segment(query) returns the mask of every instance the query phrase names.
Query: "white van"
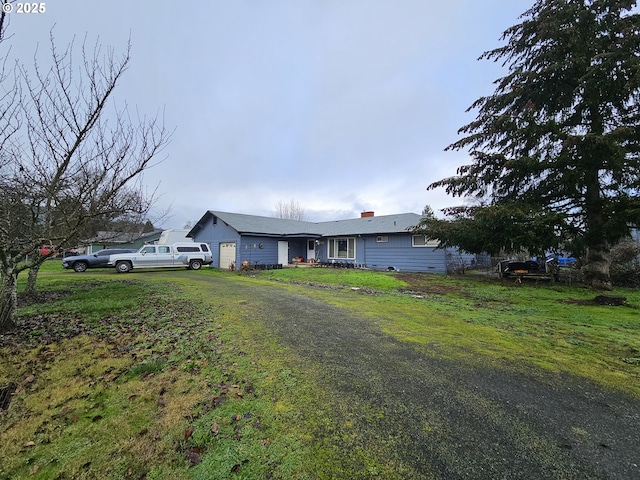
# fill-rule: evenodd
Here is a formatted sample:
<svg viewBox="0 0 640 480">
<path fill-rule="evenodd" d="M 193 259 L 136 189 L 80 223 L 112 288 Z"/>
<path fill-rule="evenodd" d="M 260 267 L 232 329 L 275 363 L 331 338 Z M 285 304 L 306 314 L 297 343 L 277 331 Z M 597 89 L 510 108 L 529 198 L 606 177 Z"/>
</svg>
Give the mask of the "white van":
<svg viewBox="0 0 640 480">
<path fill-rule="evenodd" d="M 203 243 L 191 243 L 183 242 L 170 245 L 145 245 L 136 252 L 123 254 L 111 255 L 109 259 L 108 265 L 116 268 L 117 273 L 126 273 L 130 271 L 134 268 L 153 268 L 176 267 L 183 266 L 193 270 L 198 270 L 204 265 L 208 265 L 212 263 L 212 255 L 207 244 Z"/>
</svg>

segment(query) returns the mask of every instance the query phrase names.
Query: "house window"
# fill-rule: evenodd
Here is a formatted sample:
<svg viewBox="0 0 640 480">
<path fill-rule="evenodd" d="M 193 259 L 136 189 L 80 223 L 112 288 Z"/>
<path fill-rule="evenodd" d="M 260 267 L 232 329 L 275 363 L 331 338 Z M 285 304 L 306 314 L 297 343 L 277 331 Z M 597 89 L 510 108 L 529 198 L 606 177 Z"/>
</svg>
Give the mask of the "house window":
<svg viewBox="0 0 640 480">
<path fill-rule="evenodd" d="M 376 242 L 381 243 L 388 243 L 389 239 L 390 238 L 386 235 L 381 235 L 376 237 Z"/>
<path fill-rule="evenodd" d="M 439 241 L 430 238 L 424 235 L 412 235 L 412 247 L 430 247 L 435 248 L 439 246 Z"/>
<path fill-rule="evenodd" d="M 355 259 L 355 237 L 349 237 L 347 238 L 332 238 L 328 240 L 328 258 L 345 259 Z"/>
</svg>

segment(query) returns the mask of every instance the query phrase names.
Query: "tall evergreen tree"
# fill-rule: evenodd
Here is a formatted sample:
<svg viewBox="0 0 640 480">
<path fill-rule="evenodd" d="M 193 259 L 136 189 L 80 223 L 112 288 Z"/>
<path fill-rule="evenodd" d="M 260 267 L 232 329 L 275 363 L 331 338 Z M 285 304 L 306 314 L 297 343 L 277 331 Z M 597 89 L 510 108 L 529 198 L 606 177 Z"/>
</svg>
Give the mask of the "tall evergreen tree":
<svg viewBox="0 0 640 480">
<path fill-rule="evenodd" d="M 459 167 L 457 175 L 432 183 L 428 188 L 446 187 L 446 192 L 455 196 L 488 195 L 491 205 L 522 211 L 540 211 L 548 218 L 555 218 L 554 228 L 556 237 L 568 236 L 586 249 L 585 279 L 594 288 L 610 289 L 610 245 L 628 234 L 630 226 L 639 223 L 640 149 L 640 18 L 634 0 L 537 0 L 533 6 L 520 17 L 521 22 L 503 33 L 504 46 L 484 53 L 480 58 L 503 62 L 509 73 L 497 81 L 494 95 L 479 98 L 468 110 L 478 110 L 477 118 L 459 131 L 465 137 L 447 148 L 454 150 L 469 150 L 473 163 Z"/>
</svg>

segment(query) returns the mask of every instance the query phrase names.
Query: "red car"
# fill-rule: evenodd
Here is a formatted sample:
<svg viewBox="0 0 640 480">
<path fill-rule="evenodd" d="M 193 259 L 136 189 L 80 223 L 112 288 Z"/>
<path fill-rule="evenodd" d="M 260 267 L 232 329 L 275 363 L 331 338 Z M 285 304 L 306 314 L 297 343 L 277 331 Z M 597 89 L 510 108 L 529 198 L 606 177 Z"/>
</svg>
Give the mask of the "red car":
<svg viewBox="0 0 640 480">
<path fill-rule="evenodd" d="M 76 249 L 71 249 L 64 251 L 57 247 L 50 245 L 45 245 L 40 246 L 39 252 L 41 256 L 46 256 L 53 252 L 52 257 L 65 257 L 71 255 L 76 255 L 77 253 Z"/>
<path fill-rule="evenodd" d="M 44 256 L 48 255 L 53 252 L 56 252 L 57 250 L 55 246 L 49 245 L 42 245 L 39 251 L 40 255 Z"/>
</svg>

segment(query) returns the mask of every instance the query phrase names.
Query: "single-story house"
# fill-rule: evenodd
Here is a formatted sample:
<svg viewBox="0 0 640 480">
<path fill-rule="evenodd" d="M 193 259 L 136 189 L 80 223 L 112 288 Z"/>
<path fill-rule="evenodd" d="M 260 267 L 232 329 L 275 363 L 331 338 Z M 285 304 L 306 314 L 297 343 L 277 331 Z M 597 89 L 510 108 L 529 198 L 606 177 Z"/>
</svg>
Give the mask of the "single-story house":
<svg viewBox="0 0 640 480">
<path fill-rule="evenodd" d="M 468 266 L 476 262 L 475 255 L 470 255 L 455 249 L 437 249 L 438 242 L 431 240 L 424 235 L 413 234 L 411 229 L 421 221 L 421 215 L 412 213 L 378 216 L 371 212 L 363 212 L 360 218 L 343 220 L 319 222 L 300 221 L 210 210 L 206 212 L 186 235 L 196 241 L 209 244 L 213 257 L 213 266 L 225 269 L 236 268 L 245 262 L 253 266 L 276 266 L 302 262 L 376 269 L 415 272 L 445 272 L 462 261 Z"/>
</svg>

